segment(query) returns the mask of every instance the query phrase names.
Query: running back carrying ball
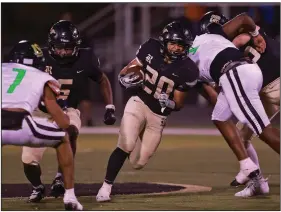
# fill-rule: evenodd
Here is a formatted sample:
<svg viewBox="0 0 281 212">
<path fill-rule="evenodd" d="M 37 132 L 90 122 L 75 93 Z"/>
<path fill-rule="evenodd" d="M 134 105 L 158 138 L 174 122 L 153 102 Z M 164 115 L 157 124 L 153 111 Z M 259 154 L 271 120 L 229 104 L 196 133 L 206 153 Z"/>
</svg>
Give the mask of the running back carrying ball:
<svg viewBox="0 0 281 212">
<path fill-rule="evenodd" d="M 144 73 L 142 72 L 141 67 L 136 65 L 131 65 L 127 70 L 126 74 L 124 75 L 119 75 L 119 81 L 122 87 L 125 87 L 126 89 L 132 87 L 134 87 L 142 85 L 144 77 Z"/>
</svg>

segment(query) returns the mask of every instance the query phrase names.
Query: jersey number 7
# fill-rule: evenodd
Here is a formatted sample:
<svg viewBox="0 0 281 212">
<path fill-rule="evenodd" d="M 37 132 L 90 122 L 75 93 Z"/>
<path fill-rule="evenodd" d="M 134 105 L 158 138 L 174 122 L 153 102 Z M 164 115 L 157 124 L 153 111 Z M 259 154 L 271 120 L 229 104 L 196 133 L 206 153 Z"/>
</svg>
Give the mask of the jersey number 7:
<svg viewBox="0 0 281 212">
<path fill-rule="evenodd" d="M 12 93 L 13 93 L 18 85 L 20 85 L 20 84 L 22 81 L 25 75 L 26 71 L 27 70 L 21 69 L 13 68 L 13 71 L 18 72 L 18 73 L 14 81 L 9 87 L 7 91 L 7 93 L 11 94 Z"/>
</svg>

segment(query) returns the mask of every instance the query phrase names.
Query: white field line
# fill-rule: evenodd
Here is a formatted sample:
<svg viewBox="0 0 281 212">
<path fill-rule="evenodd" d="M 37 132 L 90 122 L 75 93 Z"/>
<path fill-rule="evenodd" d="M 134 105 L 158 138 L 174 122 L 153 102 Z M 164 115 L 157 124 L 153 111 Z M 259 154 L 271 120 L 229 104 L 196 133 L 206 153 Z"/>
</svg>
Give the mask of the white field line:
<svg viewBox="0 0 281 212">
<path fill-rule="evenodd" d="M 164 135 L 201 135 L 216 136 L 221 135 L 219 131 L 217 129 L 201 128 L 196 129 L 190 128 L 165 128 L 163 132 Z M 119 132 L 119 128 L 117 127 L 82 127 L 80 130 L 80 134 L 118 134 Z"/>
</svg>

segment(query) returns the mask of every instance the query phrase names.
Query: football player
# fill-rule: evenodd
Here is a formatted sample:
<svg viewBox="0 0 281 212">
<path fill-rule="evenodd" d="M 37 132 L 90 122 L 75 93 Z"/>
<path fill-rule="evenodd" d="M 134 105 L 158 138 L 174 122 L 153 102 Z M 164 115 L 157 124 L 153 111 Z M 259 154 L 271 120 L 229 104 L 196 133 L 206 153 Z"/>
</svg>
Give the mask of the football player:
<svg viewBox="0 0 281 212">
<path fill-rule="evenodd" d="M 247 197 L 259 193 L 263 193 L 261 188 L 262 180 L 258 167 L 248 156 L 244 148 L 239 141 L 239 137 L 233 128 L 229 128 L 228 122 L 233 114 L 238 120 L 248 125 L 255 133 L 278 153 L 280 152 L 279 147 L 280 139 L 279 130 L 272 127 L 259 98 L 259 92 L 262 86 L 263 79 L 262 72 L 259 67 L 250 60 L 244 57 L 243 53 L 236 48 L 234 44 L 230 41 L 237 36 L 242 28 L 253 37 L 254 44 L 259 51 L 263 53 L 266 46 L 265 42 L 252 19 L 245 14 L 241 14 L 222 26 L 215 21 L 209 24 L 208 29 L 208 33 L 198 36 L 195 39 L 189 55 L 192 60 L 199 66 L 200 76 L 201 80 L 207 82 L 214 82 L 221 86 L 222 90 L 219 94 L 212 115 L 212 120 L 222 133 L 239 160 L 240 164 L 240 174 L 251 178 L 250 184 L 242 191 L 235 194 L 235 196 Z"/>
<path fill-rule="evenodd" d="M 112 153 L 109 159 L 105 179 L 95 199 L 99 202 L 110 201 L 110 197 L 112 186 L 127 157 L 134 169 L 140 169 L 144 167 L 157 149 L 160 142 L 167 117 L 172 111 L 176 111 L 183 107 L 186 91 L 197 83 L 198 73 L 198 67 L 187 56 L 188 49 L 192 44 L 193 37 L 190 32 L 184 28 L 179 22 L 172 22 L 165 27 L 158 39 L 150 39 L 142 44 L 136 54 L 136 58 L 131 61 L 120 73 L 120 83 L 122 87 L 128 88 L 138 86 L 137 94 L 131 97 L 128 101 L 126 105 L 121 123 L 117 147 Z M 131 73 L 126 74 L 132 66 L 137 66 L 144 72 L 144 80 L 136 81 L 137 76 Z"/>
<path fill-rule="evenodd" d="M 280 66 L 280 46 L 278 42 L 267 36 L 265 32 L 257 26 L 261 35 L 262 35 L 266 42 L 266 49 L 264 53 L 260 54 L 256 49 L 252 39 L 250 35 L 246 33 L 241 34 L 234 38 L 233 43 L 247 56 L 251 58 L 254 62 L 258 64 L 263 74 L 263 83 L 262 88 L 260 92 L 260 97 L 263 105 L 268 116 L 272 120 L 280 111 L 280 72 L 279 74 Z M 259 167 L 259 163 L 258 158 L 256 151 L 250 141 L 254 137 L 253 133 L 247 125 L 240 122 L 238 122 L 237 126 L 240 131 L 247 152 L 249 156 L 255 164 Z M 218 23 L 221 25 L 225 24 L 228 20 L 226 17 L 219 13 L 218 13 L 212 11 L 205 14 L 200 23 L 201 33 L 208 33 L 207 25 L 211 23 L 215 19 L 211 16 L 215 16 L 219 21 Z M 231 182 L 231 186 L 238 186 L 245 183 L 249 180 L 246 176 L 238 174 L 235 179 Z M 269 63 L 272 66 L 268 66 Z"/>
<path fill-rule="evenodd" d="M 83 92 L 83 85 L 89 78 L 95 82 L 99 83 L 102 94 L 106 103 L 104 119 L 104 123 L 108 125 L 114 124 L 116 120 L 114 113 L 115 109 L 113 102 L 111 86 L 109 81 L 105 74 L 100 70 L 98 58 L 93 54 L 93 50 L 90 48 L 78 48 L 81 42 L 81 38 L 78 30 L 71 22 L 62 20 L 54 24 L 49 31 L 48 38 L 48 48 L 43 49 L 43 52 L 46 59 L 46 72 L 58 80 L 61 85 L 61 92 L 58 98 L 58 101 L 70 119 L 70 126 L 68 129 L 69 136 L 74 157 L 76 152 L 76 142 L 81 125 L 80 112 L 77 107 Z M 29 198 L 29 202 L 38 202 L 44 197 L 45 189 L 40 177 L 41 175 L 40 161 L 46 148 L 35 148 L 23 147 L 22 156 L 22 160 L 24 168 L 24 173 L 34 188 Z M 64 194 L 64 187 L 62 179 L 62 175 L 60 167 L 58 167 L 58 171 L 51 186 L 51 196 L 57 197 Z M 40 104 L 39 109 L 34 112 L 33 115 L 39 117 L 50 117 L 44 105 Z"/>
<path fill-rule="evenodd" d="M 83 208 L 76 198 L 74 191 L 74 162 L 68 134 L 68 129 L 70 125 L 69 117 L 65 114 L 56 102 L 56 95 L 59 95 L 60 87 L 58 81 L 48 74 L 43 72 L 45 67 L 44 63 L 45 58 L 41 49 L 36 43 L 32 43 L 28 41 L 20 41 L 11 51 L 9 55 L 9 63 L 2 63 L 2 75 L 3 79 L 2 90 L 2 124 L 1 128 L 2 132 L 2 145 L 11 145 L 37 147 L 52 147 L 56 149 L 58 161 L 63 173 L 63 179 L 66 189 L 63 200 L 65 205 L 65 210 L 82 210 Z M 31 114 L 38 105 L 41 97 L 53 121 L 43 118 L 33 117 Z"/>
</svg>

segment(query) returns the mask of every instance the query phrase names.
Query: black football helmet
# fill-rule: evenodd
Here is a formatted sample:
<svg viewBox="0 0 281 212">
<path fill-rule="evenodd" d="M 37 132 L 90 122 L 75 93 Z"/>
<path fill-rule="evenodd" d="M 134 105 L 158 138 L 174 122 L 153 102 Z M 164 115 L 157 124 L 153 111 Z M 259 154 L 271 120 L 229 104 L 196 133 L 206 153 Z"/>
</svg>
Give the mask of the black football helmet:
<svg viewBox="0 0 281 212">
<path fill-rule="evenodd" d="M 222 14 L 217 12 L 211 11 L 210 11 L 205 14 L 204 14 L 200 20 L 199 24 L 200 26 L 200 34 L 209 33 L 208 26 L 213 23 L 220 24 L 218 25 L 223 25 L 230 20 L 227 18 Z"/>
<path fill-rule="evenodd" d="M 81 41 L 80 33 L 76 26 L 69 21 L 64 20 L 60 20 L 60 21 L 54 24 L 51 28 L 48 35 L 48 40 L 49 52 L 52 57 L 60 63 L 67 63 L 72 61 L 78 56 L 79 48 Z M 56 48 L 59 49 L 68 49 L 72 50 L 72 54 L 71 55 L 67 55 L 61 56 L 57 54 L 55 50 Z"/>
<path fill-rule="evenodd" d="M 23 41 L 20 41 L 13 47 L 9 53 L 8 58 L 9 62 L 19 63 L 24 65 L 31 66 L 43 71 L 45 70 L 45 59 L 42 51 L 38 44 L 25 40 L 21 40 Z"/>
<path fill-rule="evenodd" d="M 159 39 L 162 46 L 161 52 L 169 57 L 172 61 L 186 58 L 187 57 L 189 48 L 191 47 L 194 39 L 190 31 L 179 22 L 177 21 L 173 21 L 175 22 L 170 23 L 163 28 L 161 35 L 160 33 Z M 169 42 L 175 43 L 184 47 L 184 51 L 180 53 L 174 52 L 169 52 L 167 48 L 168 41 Z"/>
</svg>

